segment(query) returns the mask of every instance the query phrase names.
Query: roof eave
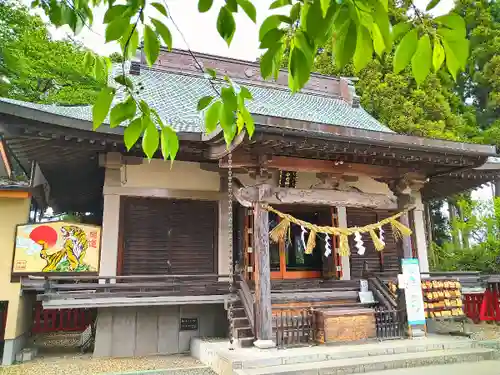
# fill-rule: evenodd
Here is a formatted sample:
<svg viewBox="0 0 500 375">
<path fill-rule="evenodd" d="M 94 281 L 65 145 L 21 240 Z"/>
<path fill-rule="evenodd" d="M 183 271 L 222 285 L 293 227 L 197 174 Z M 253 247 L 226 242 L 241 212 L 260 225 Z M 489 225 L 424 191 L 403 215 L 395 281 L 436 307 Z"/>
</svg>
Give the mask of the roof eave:
<svg viewBox="0 0 500 375">
<path fill-rule="evenodd" d="M 51 113 L 42 110 L 21 106 L 17 104 L 0 101 L 0 113 L 38 122 L 56 125 L 71 129 L 89 131 L 103 134 L 116 135 L 123 135 L 125 127 L 120 126 L 113 128 L 106 124 L 104 124 L 94 131 L 92 122 Z M 202 141 L 201 133 L 196 133 L 178 132 L 177 134 L 180 140 L 198 141 Z"/>
<path fill-rule="evenodd" d="M 352 143 L 381 146 L 391 148 L 421 151 L 430 151 L 438 153 L 480 157 L 484 158 L 497 156 L 496 150 L 495 146 L 466 143 L 412 136 L 402 135 L 395 133 L 374 131 L 342 126 L 288 119 L 268 116 L 254 115 L 254 119 L 258 130 L 263 133 L 277 133 L 303 136 L 341 141 L 348 141 Z"/>
</svg>

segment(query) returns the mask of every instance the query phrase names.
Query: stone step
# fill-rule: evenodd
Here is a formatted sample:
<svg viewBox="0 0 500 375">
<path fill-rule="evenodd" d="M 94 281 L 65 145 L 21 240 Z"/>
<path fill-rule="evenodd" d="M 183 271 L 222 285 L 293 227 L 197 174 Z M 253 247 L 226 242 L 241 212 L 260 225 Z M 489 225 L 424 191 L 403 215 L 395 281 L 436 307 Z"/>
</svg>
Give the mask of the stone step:
<svg viewBox="0 0 500 375">
<path fill-rule="evenodd" d="M 109 375 L 217 375 L 214 371 L 207 366 L 195 366 L 197 367 L 179 368 L 164 369 L 150 370 L 142 370 L 127 372 L 117 372 L 107 374 Z"/>
<path fill-rule="evenodd" d="M 373 356 L 330 360 L 315 362 L 286 364 L 282 365 L 254 368 L 246 368 L 239 370 L 235 370 L 233 374 L 244 375 L 277 375 L 281 374 L 292 375 L 341 375 L 355 373 L 363 373 L 391 369 L 395 369 L 443 364 L 465 362 L 473 362 L 496 359 L 498 353 L 492 349 L 480 348 L 467 348 L 465 349 L 437 350 L 422 352 L 405 353 L 380 356 Z"/>
</svg>

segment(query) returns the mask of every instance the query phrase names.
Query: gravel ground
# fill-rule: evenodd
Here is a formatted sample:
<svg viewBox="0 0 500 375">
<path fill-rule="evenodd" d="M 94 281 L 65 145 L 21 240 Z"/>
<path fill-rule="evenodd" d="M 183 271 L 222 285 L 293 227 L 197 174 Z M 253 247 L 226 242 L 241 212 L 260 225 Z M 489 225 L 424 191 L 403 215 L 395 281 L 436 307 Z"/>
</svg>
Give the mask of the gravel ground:
<svg viewBox="0 0 500 375">
<path fill-rule="evenodd" d="M 85 375 L 104 374 L 148 370 L 156 370 L 172 368 L 186 368 L 202 366 L 200 362 L 189 356 L 180 355 L 126 358 L 121 359 L 115 358 L 92 358 L 91 355 L 68 355 L 63 357 L 59 356 L 38 356 L 35 360 L 23 364 L 4 367 L 0 367 L 0 375 L 67 375 L 71 374 L 80 375 Z"/>
<path fill-rule="evenodd" d="M 472 333 L 471 338 L 478 341 L 487 340 L 495 340 L 500 339 L 500 327 L 494 323 L 481 322 L 480 324 L 466 323 L 465 326 L 465 332 Z M 446 333 L 451 332 L 462 331 L 463 326 L 462 323 L 449 321 L 444 321 L 440 322 L 435 322 L 435 328 L 437 333 Z"/>
</svg>

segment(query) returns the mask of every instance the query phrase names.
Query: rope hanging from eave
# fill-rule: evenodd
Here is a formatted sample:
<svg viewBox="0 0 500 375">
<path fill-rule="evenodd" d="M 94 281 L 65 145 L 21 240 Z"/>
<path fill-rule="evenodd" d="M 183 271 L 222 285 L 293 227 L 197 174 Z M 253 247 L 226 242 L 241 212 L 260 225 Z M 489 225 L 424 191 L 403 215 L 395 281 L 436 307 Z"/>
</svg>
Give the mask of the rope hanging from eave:
<svg viewBox="0 0 500 375">
<path fill-rule="evenodd" d="M 369 233 L 375 247 L 378 251 L 382 251 L 385 247 L 385 243 L 375 231 L 380 229 L 385 225 L 390 224 L 392 228 L 393 234 L 396 239 L 400 239 L 404 236 L 411 236 L 412 230 L 397 220 L 402 216 L 416 207 L 410 207 L 394 215 L 375 223 L 360 227 L 355 227 L 345 228 L 326 226 L 320 226 L 298 219 L 291 215 L 287 214 L 275 209 L 267 204 L 261 206 L 268 211 L 274 213 L 281 218 L 280 223 L 268 234 L 273 242 L 279 242 L 280 239 L 284 238 L 291 224 L 295 224 L 300 226 L 309 230 L 310 232 L 305 251 L 306 254 L 311 254 L 316 244 L 316 234 L 320 233 L 332 235 L 340 237 L 339 251 L 339 255 L 347 257 L 350 253 L 348 237 L 356 232 L 361 233 Z"/>
</svg>

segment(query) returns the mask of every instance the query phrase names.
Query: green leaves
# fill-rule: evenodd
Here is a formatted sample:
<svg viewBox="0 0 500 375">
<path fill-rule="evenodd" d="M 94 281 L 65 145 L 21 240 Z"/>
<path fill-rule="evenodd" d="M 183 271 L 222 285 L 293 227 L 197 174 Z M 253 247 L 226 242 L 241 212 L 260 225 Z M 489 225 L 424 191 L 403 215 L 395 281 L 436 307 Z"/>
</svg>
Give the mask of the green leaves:
<svg viewBox="0 0 500 375">
<path fill-rule="evenodd" d="M 161 130 L 161 137 L 160 135 L 161 143 L 161 151 L 164 159 L 167 160 L 169 157 L 172 162 L 174 161 L 179 149 L 179 140 L 174 130 L 168 126 L 164 126 Z"/>
<path fill-rule="evenodd" d="M 430 35 L 426 34 L 420 38 L 418 42 L 416 51 L 412 58 L 412 71 L 418 86 L 422 84 L 427 76 L 430 72 L 431 66 L 431 58 L 432 50 L 429 36 Z"/>
<path fill-rule="evenodd" d="M 157 37 L 156 33 L 152 30 L 150 26 L 146 25 L 144 31 L 144 51 L 147 63 L 151 67 L 159 56 L 160 44 Z"/>
<path fill-rule="evenodd" d="M 156 31 L 161 37 L 169 50 L 173 49 L 172 48 L 172 36 L 170 31 L 167 26 L 160 21 L 152 18 L 151 21 L 155 27 Z"/>
<path fill-rule="evenodd" d="M 217 30 L 222 38 L 224 39 L 229 46 L 231 42 L 234 35 L 236 26 L 234 18 L 231 12 L 226 6 L 222 6 L 220 10 L 217 20 Z"/>
<path fill-rule="evenodd" d="M 323 17 L 326 17 L 331 1 L 332 0 L 320 0 L 321 9 L 322 11 Z"/>
<path fill-rule="evenodd" d="M 335 63 L 340 69 L 344 67 L 351 59 L 354 54 L 356 47 L 357 33 L 355 24 L 349 20 L 347 20 L 337 34 L 337 37 L 333 39 L 335 48 Z"/>
<path fill-rule="evenodd" d="M 394 59 L 394 72 L 398 73 L 405 69 L 409 63 L 417 47 L 418 37 L 418 29 L 413 29 L 404 36 L 396 49 Z"/>
<path fill-rule="evenodd" d="M 198 3 L 198 11 L 201 13 L 208 12 L 206 11 L 210 10 L 213 4 L 213 0 L 199 0 Z"/>
<path fill-rule="evenodd" d="M 426 11 L 430 11 L 431 10 L 436 6 L 439 4 L 440 0 L 431 0 L 427 6 L 426 9 Z"/>
<path fill-rule="evenodd" d="M 255 23 L 256 23 L 256 9 L 252 2 L 248 0 L 236 0 L 239 5 L 251 20 Z"/>
<path fill-rule="evenodd" d="M 106 86 L 100 92 L 96 99 L 96 101 L 92 109 L 93 125 L 94 130 L 98 128 L 102 124 L 106 117 L 108 113 L 113 99 L 115 94 L 115 89 L 110 87 Z"/>
<path fill-rule="evenodd" d="M 85 53 L 84 60 L 84 72 L 89 72 L 95 62 L 95 58 L 92 52 L 88 51 Z"/>
<path fill-rule="evenodd" d="M 124 58 L 128 59 L 134 56 L 137 50 L 139 43 L 139 35 L 136 27 L 132 23 L 128 28 L 128 29 L 120 39 L 120 43 L 122 50 L 124 54 Z"/>
<path fill-rule="evenodd" d="M 156 2 L 151 3 L 151 5 L 156 9 L 163 15 L 166 17 L 168 16 L 165 6 L 163 4 Z"/>
<path fill-rule="evenodd" d="M 214 97 L 212 96 L 204 96 L 198 101 L 197 110 L 200 111 L 204 109 L 213 101 Z"/>
<path fill-rule="evenodd" d="M 117 40 L 121 38 L 125 30 L 127 30 L 129 23 L 129 19 L 118 17 L 111 22 L 107 25 L 105 33 L 105 37 L 106 43 L 112 41 Z"/>
<path fill-rule="evenodd" d="M 220 114 L 222 106 L 222 102 L 220 101 L 216 101 L 211 105 L 210 106 L 205 113 L 205 130 L 208 134 L 209 133 L 213 132 L 216 128 L 219 121 Z"/>
<path fill-rule="evenodd" d="M 403 35 L 405 35 L 410 29 L 412 25 L 408 22 L 403 22 L 396 24 L 392 29 L 392 37 L 394 41 L 398 39 Z"/>
<path fill-rule="evenodd" d="M 466 27 L 464 19 L 456 13 L 449 13 L 451 14 L 444 15 L 436 18 L 434 21 L 440 24 L 449 29 L 454 31 L 454 32 L 458 38 L 466 38 Z"/>
<path fill-rule="evenodd" d="M 371 61 L 373 52 L 373 46 L 369 31 L 363 26 L 359 26 L 358 28 L 356 45 L 356 49 L 354 54 L 353 61 L 356 72 L 358 72 L 362 69 Z"/>
<path fill-rule="evenodd" d="M 443 47 L 439 39 L 435 38 L 434 41 L 433 56 L 432 58 L 434 71 L 438 71 L 442 65 L 444 61 L 445 57 L 445 52 Z"/>
<path fill-rule="evenodd" d="M 117 126 L 126 120 L 130 119 L 134 117 L 136 113 L 136 103 L 134 99 L 130 95 L 125 101 L 120 103 L 116 105 L 111 109 L 110 116 L 110 127 L 113 128 Z"/>
<path fill-rule="evenodd" d="M 275 0 L 270 6 L 269 8 L 270 10 L 275 9 L 289 5 L 293 4 L 291 0 Z"/>
<path fill-rule="evenodd" d="M 374 24 L 372 30 L 372 34 L 374 49 L 378 56 L 382 56 L 384 52 L 386 47 L 385 44 L 384 39 L 380 30 L 377 24 Z"/>
<path fill-rule="evenodd" d="M 149 116 L 142 119 L 144 128 L 144 133 L 142 141 L 142 147 L 144 152 L 149 159 L 152 159 L 155 153 L 159 146 L 160 138 L 158 130 L 153 122 Z"/>
<path fill-rule="evenodd" d="M 137 117 L 132 122 L 131 121 L 125 129 L 124 134 L 124 142 L 127 149 L 129 151 L 137 141 L 142 133 L 143 131 L 143 124 L 142 119 L 141 117 Z"/>
<path fill-rule="evenodd" d="M 270 30 L 278 28 L 283 22 L 291 24 L 291 19 L 287 17 L 282 15 L 273 15 L 266 18 L 261 25 L 260 29 L 259 30 L 259 39 L 261 42 L 263 38 Z"/>
</svg>

